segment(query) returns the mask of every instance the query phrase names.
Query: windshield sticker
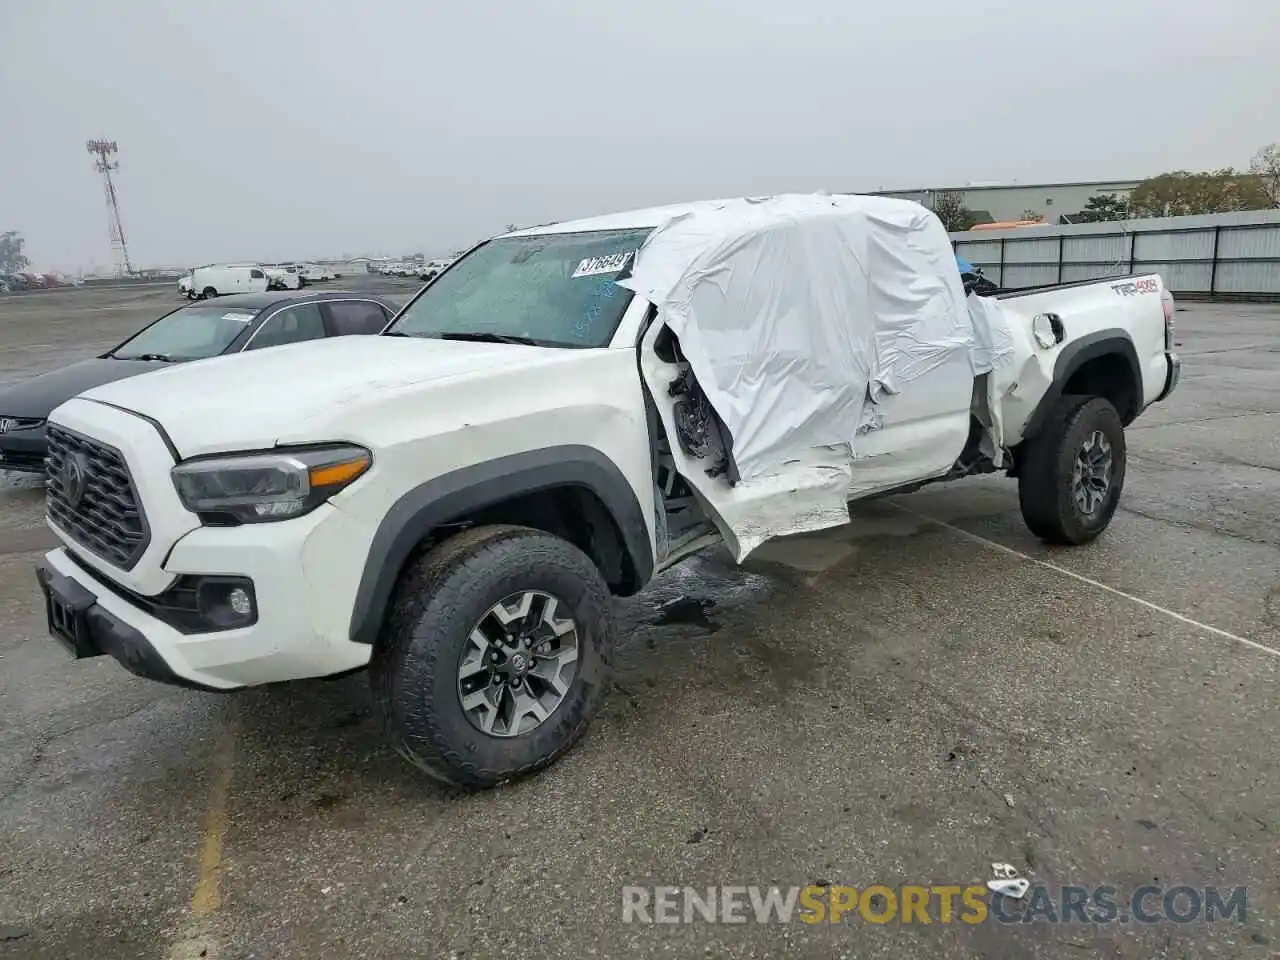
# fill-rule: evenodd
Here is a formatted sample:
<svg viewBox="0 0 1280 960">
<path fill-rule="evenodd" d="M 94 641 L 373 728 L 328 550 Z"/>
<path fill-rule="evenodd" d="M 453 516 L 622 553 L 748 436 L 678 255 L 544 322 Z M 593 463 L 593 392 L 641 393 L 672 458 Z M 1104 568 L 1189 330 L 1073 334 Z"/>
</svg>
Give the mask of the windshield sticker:
<svg viewBox="0 0 1280 960">
<path fill-rule="evenodd" d="M 246 323 L 253 319 L 254 313 L 232 312 L 222 314 L 222 319 L 243 323 Z"/>
<path fill-rule="evenodd" d="M 579 278 L 621 272 L 636 251 L 628 251 L 621 253 L 598 257 L 589 257 L 582 260 L 572 274 L 572 278 Z"/>
</svg>

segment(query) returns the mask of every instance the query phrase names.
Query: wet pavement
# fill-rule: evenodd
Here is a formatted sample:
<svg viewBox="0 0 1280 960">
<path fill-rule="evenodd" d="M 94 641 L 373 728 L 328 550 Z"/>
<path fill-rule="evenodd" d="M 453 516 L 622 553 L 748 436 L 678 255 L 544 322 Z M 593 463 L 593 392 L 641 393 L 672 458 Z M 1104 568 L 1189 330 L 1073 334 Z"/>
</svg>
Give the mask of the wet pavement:
<svg viewBox="0 0 1280 960">
<path fill-rule="evenodd" d="M 30 566 L 46 543 L 38 484 L 9 481 L 0 497 L 0 958 L 685 957 L 1270 957 L 1278 951 L 1280 728 L 1280 307 L 1188 305 L 1177 317 L 1186 369 L 1180 390 L 1133 425 L 1127 491 L 1112 529 L 1097 543 L 1074 551 L 1043 547 L 1021 526 L 1013 483 L 990 477 L 860 507 L 847 529 L 764 546 L 743 572 L 714 550 L 667 572 L 640 597 L 622 603 L 616 688 L 582 744 L 542 776 L 478 795 L 444 791 L 421 779 L 381 741 L 362 675 L 224 696 L 169 689 L 133 678 L 106 658 L 72 664 L 47 636 Z M 622 923 L 623 885 L 982 884 L 993 861 L 1008 861 L 1037 885 L 1249 887 L 1245 921 L 1085 924 L 913 923 L 643 925 Z M 169 292 L 48 294 L 45 309 L 0 299 L 0 380 L 48 368 L 108 346 L 171 301 Z"/>
</svg>

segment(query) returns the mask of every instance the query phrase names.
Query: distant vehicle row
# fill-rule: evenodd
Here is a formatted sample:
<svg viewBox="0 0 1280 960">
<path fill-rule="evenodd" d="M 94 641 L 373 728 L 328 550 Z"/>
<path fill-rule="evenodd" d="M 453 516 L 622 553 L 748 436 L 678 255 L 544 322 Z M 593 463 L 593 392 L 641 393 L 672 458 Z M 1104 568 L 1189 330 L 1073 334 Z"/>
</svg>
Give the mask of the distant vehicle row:
<svg viewBox="0 0 1280 960">
<path fill-rule="evenodd" d="M 384 264 L 378 268 L 378 272 L 383 275 L 401 277 L 416 277 L 425 281 L 430 281 L 447 267 L 453 263 L 456 258 L 441 258 L 427 261 L 421 264 L 414 262 L 399 262 Z"/>
<path fill-rule="evenodd" d="M 0 294 L 36 289 L 47 289 L 72 285 L 54 274 L 46 273 L 25 273 L 0 274 Z"/>
<path fill-rule="evenodd" d="M 270 290 L 296 290 L 308 284 L 342 278 L 341 274 L 334 272 L 328 267 L 307 263 L 260 264 L 256 263 L 237 264 L 210 264 L 198 267 L 178 279 L 178 293 L 188 299 L 209 299 L 219 296 L 242 293 L 261 293 Z"/>
</svg>

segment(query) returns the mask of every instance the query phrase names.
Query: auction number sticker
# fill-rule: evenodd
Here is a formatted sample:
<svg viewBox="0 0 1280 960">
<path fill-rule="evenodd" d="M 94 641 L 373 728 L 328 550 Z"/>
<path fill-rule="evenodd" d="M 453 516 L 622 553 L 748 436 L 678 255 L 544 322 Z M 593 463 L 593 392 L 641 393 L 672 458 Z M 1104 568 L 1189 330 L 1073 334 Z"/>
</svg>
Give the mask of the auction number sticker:
<svg viewBox="0 0 1280 960">
<path fill-rule="evenodd" d="M 246 323 L 253 319 L 254 313 L 232 312 L 223 314 L 221 319 L 243 323 Z"/>
<path fill-rule="evenodd" d="M 589 257 L 582 260 L 572 274 L 572 278 L 579 278 L 621 272 L 633 256 L 636 251 L 630 251 L 621 253 L 597 257 Z"/>
</svg>

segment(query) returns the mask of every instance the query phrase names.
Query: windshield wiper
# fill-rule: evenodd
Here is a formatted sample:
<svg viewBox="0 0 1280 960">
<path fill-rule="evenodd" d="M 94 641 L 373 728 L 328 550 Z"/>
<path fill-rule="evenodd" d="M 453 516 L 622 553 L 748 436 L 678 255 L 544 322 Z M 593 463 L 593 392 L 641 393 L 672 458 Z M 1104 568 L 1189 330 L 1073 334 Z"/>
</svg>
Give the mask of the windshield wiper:
<svg viewBox="0 0 1280 960">
<path fill-rule="evenodd" d="M 455 332 L 437 332 L 429 335 L 441 339 L 475 342 L 500 343 L 539 346 L 544 345 L 543 342 L 528 337 L 490 332 L 463 331 Z"/>
<path fill-rule="evenodd" d="M 125 356 L 113 355 L 115 359 L 145 361 L 156 361 L 170 363 L 179 362 L 177 358 L 170 355 L 158 353 L 144 353 L 142 354 Z"/>
</svg>

